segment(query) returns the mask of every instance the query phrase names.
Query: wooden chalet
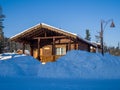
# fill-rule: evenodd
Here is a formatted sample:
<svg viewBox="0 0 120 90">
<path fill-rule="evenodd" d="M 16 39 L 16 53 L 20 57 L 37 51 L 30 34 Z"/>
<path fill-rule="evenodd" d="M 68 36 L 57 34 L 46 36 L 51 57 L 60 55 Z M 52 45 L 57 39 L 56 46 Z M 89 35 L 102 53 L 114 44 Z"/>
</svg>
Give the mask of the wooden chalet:
<svg viewBox="0 0 120 90">
<path fill-rule="evenodd" d="M 12 41 L 18 42 L 23 44 L 23 52 L 25 49 L 25 45 L 28 44 L 30 45 L 30 52 L 32 56 L 38 59 L 42 62 L 45 62 L 54 61 L 60 57 L 61 56 L 65 55 L 67 52 L 68 51 L 75 49 L 80 50 L 91 51 L 90 48 L 91 46 L 95 48 L 96 48 L 96 46 L 88 41 L 84 39 L 83 39 L 75 34 L 71 33 L 55 27 L 42 23 L 38 24 L 37 25 L 30 28 L 10 38 L 11 42 Z"/>
</svg>

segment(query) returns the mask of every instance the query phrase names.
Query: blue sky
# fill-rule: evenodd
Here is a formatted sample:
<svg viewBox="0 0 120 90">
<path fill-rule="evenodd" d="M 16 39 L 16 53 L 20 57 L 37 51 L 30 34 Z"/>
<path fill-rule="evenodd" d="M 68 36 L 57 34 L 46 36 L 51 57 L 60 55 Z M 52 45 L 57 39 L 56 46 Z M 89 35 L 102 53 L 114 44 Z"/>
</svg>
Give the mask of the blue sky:
<svg viewBox="0 0 120 90">
<path fill-rule="evenodd" d="M 7 15 L 6 16 L 6 17 L 3 24 L 5 25 L 4 32 L 5 36 L 10 37 L 18 33 L 39 23 L 45 22 L 44 23 L 60 28 L 61 28 L 67 31 L 78 34 L 84 38 L 86 29 L 89 29 L 91 35 L 92 41 L 95 41 L 95 35 L 98 35 L 98 33 L 100 30 L 100 24 L 101 20 L 109 21 L 107 20 L 112 19 L 113 19 L 116 27 L 112 29 L 110 28 L 109 27 L 110 23 L 107 24 L 107 26 L 104 31 L 104 42 L 109 46 L 117 46 L 120 41 L 119 37 L 120 35 L 120 0 L 0 0 L 0 5 L 2 6 L 3 10 L 3 14 Z"/>
</svg>

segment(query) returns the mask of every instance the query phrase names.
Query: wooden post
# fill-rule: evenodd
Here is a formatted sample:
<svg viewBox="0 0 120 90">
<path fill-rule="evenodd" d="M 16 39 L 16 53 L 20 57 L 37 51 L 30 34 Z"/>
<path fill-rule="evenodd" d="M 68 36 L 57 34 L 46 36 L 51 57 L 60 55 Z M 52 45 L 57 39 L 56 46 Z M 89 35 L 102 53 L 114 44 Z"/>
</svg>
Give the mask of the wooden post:
<svg viewBox="0 0 120 90">
<path fill-rule="evenodd" d="M 30 45 L 30 53 L 32 57 L 33 55 L 33 47 L 34 46 Z"/>
<path fill-rule="evenodd" d="M 45 37 L 47 37 L 47 34 L 45 30 Z"/>
<path fill-rule="evenodd" d="M 37 59 L 40 60 L 40 38 L 38 38 L 38 55 Z"/>
<path fill-rule="evenodd" d="M 77 49 L 76 40 L 74 43 L 74 49 L 76 50 Z"/>
<path fill-rule="evenodd" d="M 23 41 L 23 54 L 25 54 L 25 43 Z"/>
<path fill-rule="evenodd" d="M 78 50 L 80 50 L 80 43 L 78 43 Z"/>
<path fill-rule="evenodd" d="M 52 50 L 53 60 L 54 62 L 55 60 L 55 38 L 53 38 Z"/>
<path fill-rule="evenodd" d="M 66 52 L 69 51 L 68 44 L 67 42 L 66 47 Z"/>
<path fill-rule="evenodd" d="M 69 42 L 69 47 L 68 45 L 69 49 L 68 49 L 70 52 L 71 48 L 71 39 Z"/>
<path fill-rule="evenodd" d="M 88 52 L 90 52 L 90 45 L 88 45 Z"/>
</svg>

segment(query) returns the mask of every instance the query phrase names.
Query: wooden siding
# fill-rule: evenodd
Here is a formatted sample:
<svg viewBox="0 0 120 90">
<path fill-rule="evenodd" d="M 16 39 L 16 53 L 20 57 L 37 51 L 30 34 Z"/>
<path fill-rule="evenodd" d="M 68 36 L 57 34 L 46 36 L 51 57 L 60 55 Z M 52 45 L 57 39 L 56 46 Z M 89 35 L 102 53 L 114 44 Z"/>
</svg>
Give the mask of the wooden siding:
<svg viewBox="0 0 120 90">
<path fill-rule="evenodd" d="M 54 47 L 55 53 L 53 56 L 52 52 L 53 48 L 52 50 L 52 45 L 50 44 L 51 45 L 46 45 L 40 48 L 40 58 L 42 62 L 51 62 L 52 60 L 52 62 L 56 60 L 57 59 L 61 56 L 64 56 L 62 55 L 56 55 L 56 48 L 65 48 L 67 54 L 67 51 L 72 50 L 78 49 L 83 50 L 84 50 L 88 51 L 88 47 L 89 49 L 88 45 L 84 44 L 86 43 L 82 43 L 78 42 L 80 43 L 74 43 L 72 40 L 71 43 L 72 44 L 68 45 L 70 41 L 69 39 L 59 39 L 61 40 L 56 40 L 55 45 L 55 49 Z M 37 51 L 38 53 L 38 49 L 34 49 L 33 51 L 33 55 L 36 59 L 38 55 Z M 55 60 L 54 59 L 55 57 Z"/>
<path fill-rule="evenodd" d="M 78 45 L 78 49 L 81 50 L 89 51 L 89 47 L 90 49 L 89 45 L 81 42 L 79 42 Z"/>
</svg>

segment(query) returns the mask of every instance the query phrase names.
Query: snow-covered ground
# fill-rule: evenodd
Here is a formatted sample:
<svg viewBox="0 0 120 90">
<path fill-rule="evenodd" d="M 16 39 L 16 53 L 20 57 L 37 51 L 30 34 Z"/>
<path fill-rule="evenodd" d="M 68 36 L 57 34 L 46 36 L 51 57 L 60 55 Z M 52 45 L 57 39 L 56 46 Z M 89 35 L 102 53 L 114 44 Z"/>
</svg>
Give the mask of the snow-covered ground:
<svg viewBox="0 0 120 90">
<path fill-rule="evenodd" d="M 60 58 L 55 62 L 43 64 L 37 60 L 30 56 L 14 54 L 6 53 L 8 54 L 1 54 L 0 57 L 1 57 L 0 62 L 0 90 L 48 90 L 120 90 L 120 57 L 109 55 L 111 54 L 105 54 L 104 58 L 101 54 L 97 53 L 91 53 L 84 51 L 74 50 L 69 52 L 64 56 Z M 9 55 L 9 58 L 5 58 L 8 57 Z"/>
</svg>

